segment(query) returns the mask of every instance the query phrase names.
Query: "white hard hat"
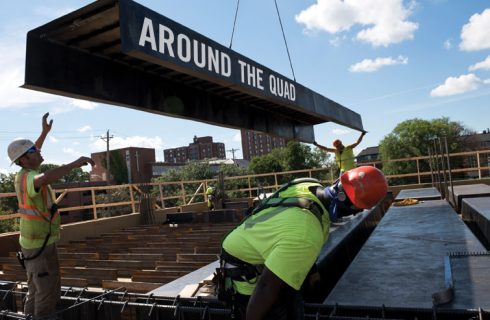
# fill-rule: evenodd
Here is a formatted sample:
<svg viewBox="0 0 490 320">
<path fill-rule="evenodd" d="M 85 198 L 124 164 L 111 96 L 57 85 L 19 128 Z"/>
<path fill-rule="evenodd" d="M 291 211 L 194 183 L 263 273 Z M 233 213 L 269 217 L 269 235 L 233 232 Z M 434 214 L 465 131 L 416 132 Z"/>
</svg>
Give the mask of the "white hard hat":
<svg viewBox="0 0 490 320">
<path fill-rule="evenodd" d="M 31 140 L 27 139 L 17 139 L 15 140 L 9 144 L 8 149 L 8 155 L 13 164 L 14 163 L 28 150 L 35 145 Z"/>
</svg>

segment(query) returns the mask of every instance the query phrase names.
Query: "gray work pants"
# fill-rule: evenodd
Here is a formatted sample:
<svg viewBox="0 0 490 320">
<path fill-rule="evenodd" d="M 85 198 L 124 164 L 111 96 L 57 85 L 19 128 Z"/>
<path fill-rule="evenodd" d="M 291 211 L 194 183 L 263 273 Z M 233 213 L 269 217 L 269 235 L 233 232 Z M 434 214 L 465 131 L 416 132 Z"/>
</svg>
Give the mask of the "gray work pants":
<svg viewBox="0 0 490 320">
<path fill-rule="evenodd" d="M 26 260 L 25 263 L 27 278 L 28 291 L 24 308 L 25 315 L 32 315 L 35 317 L 44 317 L 54 313 L 56 310 L 56 306 L 60 299 L 61 289 L 60 269 L 56 244 L 52 244 L 45 247 L 42 253 L 37 257 L 31 260 Z M 40 249 L 28 249 L 22 248 L 25 257 L 33 256 Z"/>
</svg>

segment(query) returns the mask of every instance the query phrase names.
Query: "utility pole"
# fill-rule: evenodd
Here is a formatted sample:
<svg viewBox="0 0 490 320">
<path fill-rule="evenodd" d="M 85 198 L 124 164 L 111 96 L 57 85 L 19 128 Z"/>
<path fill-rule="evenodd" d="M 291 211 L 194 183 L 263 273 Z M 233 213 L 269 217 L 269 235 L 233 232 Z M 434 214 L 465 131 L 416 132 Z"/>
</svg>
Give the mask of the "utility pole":
<svg viewBox="0 0 490 320">
<path fill-rule="evenodd" d="M 232 152 L 232 159 L 235 160 L 235 151 L 237 151 L 241 149 L 236 149 L 232 148 L 232 149 L 227 150 L 227 152 Z"/>
<path fill-rule="evenodd" d="M 99 137 L 106 142 L 107 149 L 106 150 L 106 179 L 108 186 L 110 183 L 110 151 L 109 142 L 113 137 L 113 135 L 109 135 L 109 130 L 107 130 L 106 137 Z"/>
</svg>

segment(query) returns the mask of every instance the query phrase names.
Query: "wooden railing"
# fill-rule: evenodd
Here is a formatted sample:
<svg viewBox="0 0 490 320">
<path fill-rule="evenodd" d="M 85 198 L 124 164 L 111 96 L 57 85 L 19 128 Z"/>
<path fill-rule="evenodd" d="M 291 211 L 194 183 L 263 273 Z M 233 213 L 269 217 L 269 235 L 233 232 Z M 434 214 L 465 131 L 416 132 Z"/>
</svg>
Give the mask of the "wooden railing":
<svg viewBox="0 0 490 320">
<path fill-rule="evenodd" d="M 61 204 L 68 194 L 73 193 L 90 194 L 89 199 L 81 205 L 75 206 L 62 206 L 59 212 L 66 212 L 84 210 L 90 210 L 94 220 L 99 218 L 98 209 L 117 207 L 125 207 L 132 212 L 138 212 L 139 198 L 142 192 L 139 184 L 126 184 L 122 185 L 87 187 L 54 190 L 56 203 Z M 312 169 L 230 177 L 224 177 L 225 193 L 229 195 L 240 195 L 244 197 L 253 197 L 259 189 L 263 192 L 271 192 L 276 190 L 284 183 L 292 178 L 303 177 L 315 177 L 325 184 L 331 184 L 338 176 L 331 169 L 323 168 L 314 168 Z M 145 184 L 145 188 L 150 188 L 153 195 L 156 199 L 156 208 L 160 209 L 174 207 L 177 201 L 179 205 L 186 205 L 198 200 L 203 201 L 207 200 L 206 190 L 210 184 L 217 185 L 217 179 L 170 182 L 156 182 Z M 464 174 L 465 178 L 481 179 L 490 177 L 490 150 L 454 153 L 449 155 L 450 160 L 459 166 L 454 166 L 451 171 L 453 175 Z M 390 175 L 386 176 L 390 185 L 398 184 L 397 179 L 413 179 L 415 184 L 430 183 L 433 179 L 434 175 L 441 171 L 436 168 L 422 170 L 434 166 L 433 157 L 422 156 L 409 158 L 383 161 L 365 162 L 361 164 L 376 166 L 382 170 L 383 166 L 391 162 L 397 162 L 414 163 L 415 172 Z M 113 191 L 121 191 L 128 193 L 123 201 L 111 200 Z M 6 214 L 0 213 L 0 220 L 17 218 L 19 214 Z M 0 198 L 16 197 L 14 192 L 9 193 L 0 193 Z M 104 195 L 104 202 L 99 204 L 96 198 L 100 195 Z M 485 160 L 481 161 L 482 156 Z M 440 160 L 444 160 L 441 156 Z"/>
</svg>

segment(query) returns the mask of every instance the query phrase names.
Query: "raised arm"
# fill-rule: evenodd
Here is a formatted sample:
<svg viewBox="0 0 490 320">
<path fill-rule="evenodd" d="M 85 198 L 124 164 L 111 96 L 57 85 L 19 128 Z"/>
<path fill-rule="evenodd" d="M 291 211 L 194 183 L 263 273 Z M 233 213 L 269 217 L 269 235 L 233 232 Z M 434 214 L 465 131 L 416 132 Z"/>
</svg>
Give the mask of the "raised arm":
<svg viewBox="0 0 490 320">
<path fill-rule="evenodd" d="M 50 131 L 52 127 L 53 121 L 54 120 L 50 120 L 48 124 L 47 118 L 49 115 L 49 113 L 45 113 L 42 118 L 42 131 L 35 143 L 36 148 L 41 149 L 45 139 L 47 135 Z"/>
<path fill-rule="evenodd" d="M 336 151 L 336 149 L 332 148 L 328 148 L 324 146 L 319 144 L 315 141 L 312 143 L 317 147 L 323 150 L 328 152 L 332 152 L 335 153 Z"/>
<path fill-rule="evenodd" d="M 348 147 L 352 149 L 358 146 L 361 142 L 363 138 L 366 133 L 366 131 L 363 131 L 356 142 L 348 146 Z"/>
<path fill-rule="evenodd" d="M 50 184 L 55 182 L 75 168 L 78 168 L 88 164 L 95 165 L 94 161 L 90 158 L 86 157 L 80 157 L 80 158 L 68 164 L 57 167 L 49 170 L 39 175 L 34 178 L 34 187 L 38 190 L 41 186 Z"/>
</svg>

